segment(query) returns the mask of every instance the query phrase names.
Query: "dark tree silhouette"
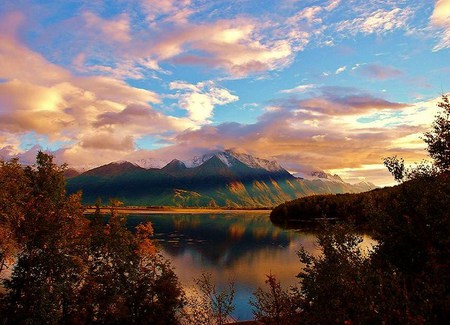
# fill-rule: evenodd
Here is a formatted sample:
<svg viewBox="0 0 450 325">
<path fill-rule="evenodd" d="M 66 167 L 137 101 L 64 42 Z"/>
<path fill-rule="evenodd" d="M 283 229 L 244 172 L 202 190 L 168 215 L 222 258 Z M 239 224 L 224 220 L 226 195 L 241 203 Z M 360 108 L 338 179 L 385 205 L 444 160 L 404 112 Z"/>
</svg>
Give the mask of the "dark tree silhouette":
<svg viewBox="0 0 450 325">
<path fill-rule="evenodd" d="M 440 170 L 444 171 L 450 169 L 450 104 L 448 95 L 443 95 L 441 100 L 437 106 L 444 110 L 437 115 L 432 125 L 432 129 L 424 134 L 424 140 L 428 146 L 427 150 L 430 157 L 434 159 L 434 163 Z"/>
</svg>

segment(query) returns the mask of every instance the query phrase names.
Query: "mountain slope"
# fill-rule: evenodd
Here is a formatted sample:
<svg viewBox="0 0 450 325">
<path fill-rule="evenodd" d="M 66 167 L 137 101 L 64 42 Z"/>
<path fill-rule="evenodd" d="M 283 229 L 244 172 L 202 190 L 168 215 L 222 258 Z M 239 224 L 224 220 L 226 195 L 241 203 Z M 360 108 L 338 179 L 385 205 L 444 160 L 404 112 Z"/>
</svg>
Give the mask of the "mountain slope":
<svg viewBox="0 0 450 325">
<path fill-rule="evenodd" d="M 336 179 L 329 180 L 317 179 L 308 180 L 296 178 L 276 163 L 246 155 L 240 154 L 230 151 L 225 151 L 195 159 L 199 164 L 186 164 L 192 168 L 187 167 L 185 162 L 175 159 L 160 169 L 146 169 L 129 162 L 117 162 L 95 168 L 75 177 L 68 179 L 67 188 L 70 193 L 82 190 L 84 204 L 92 204 L 100 197 L 104 203 L 111 198 L 116 198 L 123 201 L 125 205 L 137 205 L 144 206 L 159 205 L 185 207 L 270 207 L 296 198 L 314 194 L 356 192 L 365 189 L 363 185 L 355 186 Z"/>
</svg>

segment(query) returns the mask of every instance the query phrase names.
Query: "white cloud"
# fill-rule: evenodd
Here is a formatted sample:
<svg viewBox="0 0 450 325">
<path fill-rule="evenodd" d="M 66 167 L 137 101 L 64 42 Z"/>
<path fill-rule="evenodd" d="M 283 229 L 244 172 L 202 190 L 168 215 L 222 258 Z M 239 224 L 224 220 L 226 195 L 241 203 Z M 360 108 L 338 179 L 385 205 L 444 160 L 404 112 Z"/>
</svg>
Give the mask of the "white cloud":
<svg viewBox="0 0 450 325">
<path fill-rule="evenodd" d="M 339 67 L 335 72 L 336 76 L 337 75 L 343 72 L 347 69 L 347 66 L 341 66 L 343 67 Z"/>
<path fill-rule="evenodd" d="M 395 8 L 391 10 L 379 9 L 372 12 L 366 12 L 360 17 L 350 20 L 346 20 L 341 22 L 336 25 L 336 32 L 342 32 L 346 31 L 354 35 L 359 33 L 368 34 L 383 34 L 397 29 L 406 28 L 408 21 L 414 12 L 409 8 Z"/>
<path fill-rule="evenodd" d="M 296 93 L 301 93 L 316 88 L 314 87 L 318 87 L 314 84 L 302 84 L 304 85 L 299 85 L 293 88 L 289 89 L 282 90 L 279 92 L 284 93 L 289 93 L 287 94 Z"/>
<path fill-rule="evenodd" d="M 334 10 L 341 2 L 341 0 L 331 0 L 327 6 L 324 8 L 328 11 Z"/>
<path fill-rule="evenodd" d="M 450 47 L 450 0 L 437 0 L 434 9 L 433 13 L 430 18 L 430 22 L 432 27 L 436 28 L 441 30 L 439 34 L 440 39 L 437 45 L 433 49 L 433 51 L 441 50 Z"/>
<path fill-rule="evenodd" d="M 204 82 L 200 82 L 194 85 L 183 81 L 175 81 L 170 83 L 169 88 L 178 91 L 176 95 L 180 107 L 186 110 L 190 119 L 196 123 L 201 124 L 209 123 L 209 119 L 212 117 L 215 106 L 220 105 L 225 105 L 239 100 L 239 97 L 233 94 L 227 89 L 218 87 L 213 81 Z"/>
</svg>

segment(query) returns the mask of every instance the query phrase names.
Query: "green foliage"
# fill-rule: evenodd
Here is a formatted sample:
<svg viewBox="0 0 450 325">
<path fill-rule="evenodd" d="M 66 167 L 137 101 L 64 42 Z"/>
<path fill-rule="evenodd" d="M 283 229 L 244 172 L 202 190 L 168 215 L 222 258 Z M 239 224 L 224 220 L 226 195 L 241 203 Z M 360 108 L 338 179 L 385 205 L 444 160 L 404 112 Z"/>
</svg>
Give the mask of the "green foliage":
<svg viewBox="0 0 450 325">
<path fill-rule="evenodd" d="M 165 324 L 177 322 L 177 315 L 184 305 L 182 289 L 170 265 L 157 251 L 150 238 L 153 232 L 150 224 L 139 226 L 135 235 L 126 229 L 124 218 L 115 212 L 115 207 L 121 203 L 113 200 L 110 220 L 105 224 L 98 212 L 91 222 L 84 217 L 80 193 L 67 196 L 65 192 L 64 166 L 54 164 L 51 156 L 39 152 L 36 166 L 23 168 L 15 160 L 2 163 L 0 170 L 0 233 L 7 235 L 0 237 L 1 261 L 0 273 L 6 265 L 13 266 L 12 275 L 2 282 L 6 291 L 0 302 L 0 322 L 8 324 L 23 323 L 139 323 Z"/>
</svg>

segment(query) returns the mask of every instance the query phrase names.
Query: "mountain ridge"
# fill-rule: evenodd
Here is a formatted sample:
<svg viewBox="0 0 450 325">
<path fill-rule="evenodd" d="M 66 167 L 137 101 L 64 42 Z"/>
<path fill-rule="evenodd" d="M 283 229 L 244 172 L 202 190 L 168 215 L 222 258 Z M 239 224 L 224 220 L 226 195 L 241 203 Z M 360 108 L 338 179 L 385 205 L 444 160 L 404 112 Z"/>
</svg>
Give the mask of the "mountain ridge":
<svg viewBox="0 0 450 325">
<path fill-rule="evenodd" d="M 189 166 L 185 161 L 174 159 L 161 168 L 144 168 L 135 163 L 127 161 L 114 162 L 100 166 L 68 179 L 67 184 L 68 193 L 72 193 L 79 190 L 83 190 L 83 203 L 92 204 L 99 198 L 106 202 L 110 198 L 116 198 L 122 201 L 127 205 L 139 205 L 143 206 L 158 205 L 185 207 L 231 207 L 235 208 L 262 207 L 271 207 L 289 200 L 309 195 L 331 193 L 354 193 L 369 190 L 375 187 L 371 184 L 361 183 L 353 185 L 333 176 L 333 181 L 318 178 L 310 180 L 296 178 L 276 162 L 254 157 L 246 154 L 239 154 L 229 150 L 213 153 L 194 160 L 200 163 Z"/>
</svg>

